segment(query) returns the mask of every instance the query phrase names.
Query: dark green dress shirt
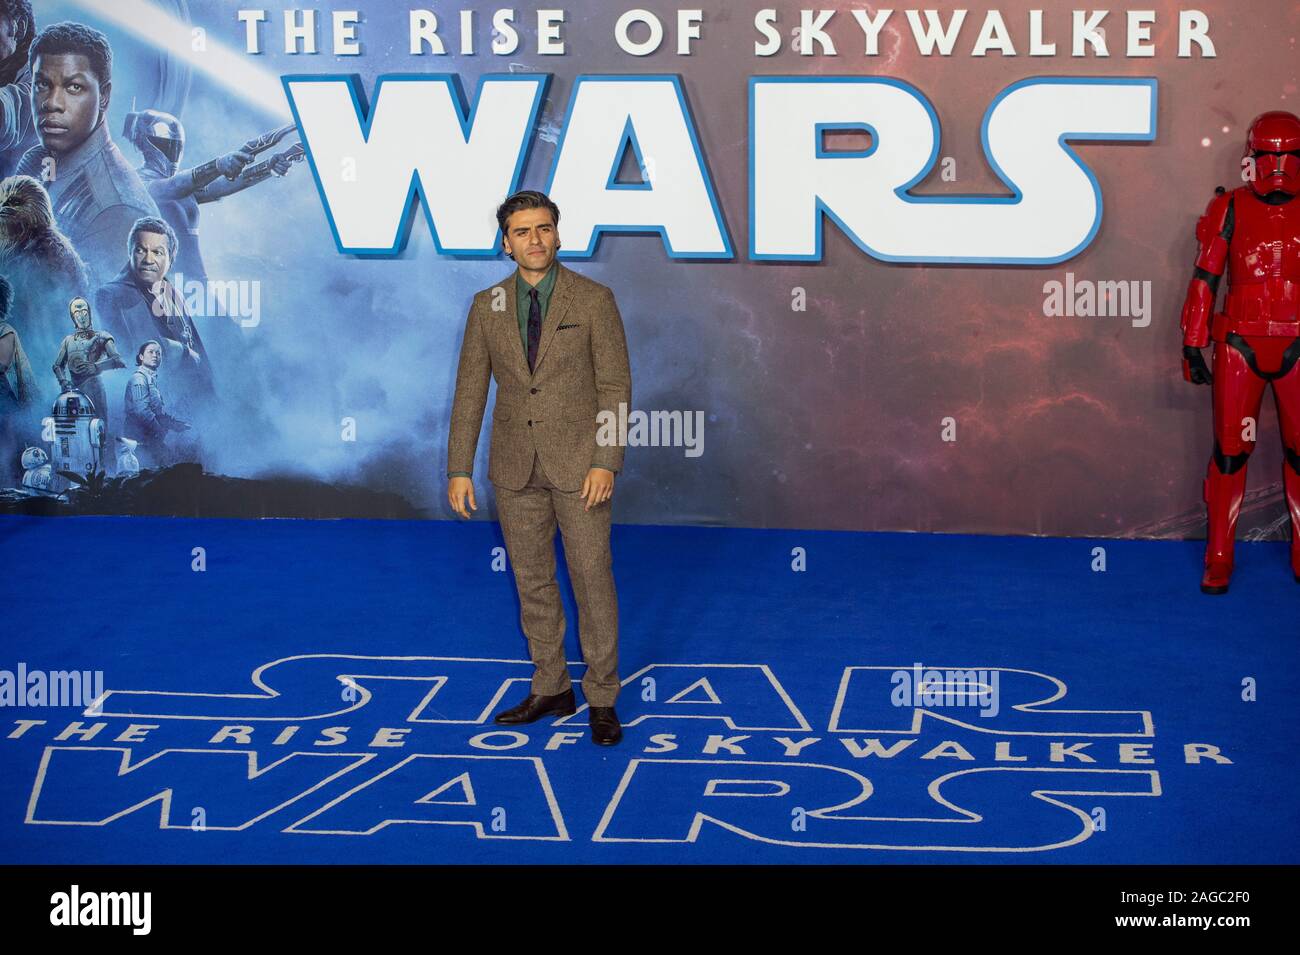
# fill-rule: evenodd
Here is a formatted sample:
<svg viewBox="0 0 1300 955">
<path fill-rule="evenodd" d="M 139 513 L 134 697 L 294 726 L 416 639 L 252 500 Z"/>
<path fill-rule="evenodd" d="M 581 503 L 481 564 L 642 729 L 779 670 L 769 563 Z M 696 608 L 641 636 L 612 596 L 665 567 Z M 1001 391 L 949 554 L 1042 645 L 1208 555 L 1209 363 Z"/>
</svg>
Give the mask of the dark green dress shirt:
<svg viewBox="0 0 1300 955">
<path fill-rule="evenodd" d="M 533 287 L 537 288 L 541 320 L 544 324 L 551 295 L 558 274 L 557 263 L 553 261 L 552 265 L 544 277 L 534 286 L 529 284 L 523 277 L 521 271 L 516 270 L 516 286 L 517 316 L 522 348 L 526 364 L 527 356 L 527 328 L 531 304 L 529 292 Z M 450 472 L 447 477 L 460 476 L 473 477 L 467 472 Z"/>
<path fill-rule="evenodd" d="M 555 261 L 545 275 L 534 287 L 523 278 L 521 271 L 516 270 L 516 288 L 517 316 L 524 355 L 527 360 L 527 330 L 531 301 L 529 293 L 532 288 L 537 288 L 541 319 L 544 324 L 551 295 L 558 272 Z"/>
</svg>

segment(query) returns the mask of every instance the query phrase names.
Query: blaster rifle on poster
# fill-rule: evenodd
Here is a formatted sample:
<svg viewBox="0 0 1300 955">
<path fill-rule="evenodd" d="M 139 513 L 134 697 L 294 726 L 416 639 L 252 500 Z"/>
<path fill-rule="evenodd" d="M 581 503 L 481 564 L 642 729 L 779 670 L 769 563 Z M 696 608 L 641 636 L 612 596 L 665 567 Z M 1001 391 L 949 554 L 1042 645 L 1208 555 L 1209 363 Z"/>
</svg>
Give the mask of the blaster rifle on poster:
<svg viewBox="0 0 1300 955">
<path fill-rule="evenodd" d="M 255 156 L 277 145 L 298 128 L 295 124 L 288 124 L 248 140 L 242 148 Z M 244 173 L 253 174 L 261 173 L 272 166 L 276 159 L 284 159 L 290 162 L 301 161 L 305 156 L 305 151 L 301 143 L 295 143 L 290 147 L 247 169 Z M 227 174 L 227 178 L 232 179 L 238 178 L 239 172 L 233 175 Z"/>
</svg>

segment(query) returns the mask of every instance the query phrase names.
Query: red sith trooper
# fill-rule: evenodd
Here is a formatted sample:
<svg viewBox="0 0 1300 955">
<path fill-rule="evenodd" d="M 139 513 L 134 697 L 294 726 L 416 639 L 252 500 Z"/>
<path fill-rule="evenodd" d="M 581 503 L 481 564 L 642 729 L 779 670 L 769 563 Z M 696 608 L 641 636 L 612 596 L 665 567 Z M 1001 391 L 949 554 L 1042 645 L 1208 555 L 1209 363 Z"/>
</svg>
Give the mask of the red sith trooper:
<svg viewBox="0 0 1300 955">
<path fill-rule="evenodd" d="M 1197 224 L 1198 256 L 1181 315 L 1184 378 L 1194 384 L 1212 384 L 1214 447 L 1203 488 L 1209 518 L 1202 592 L 1221 595 L 1227 591 L 1233 567 L 1234 534 L 1245 490 L 1247 460 L 1255 445 L 1255 429 L 1265 387 L 1271 382 L 1284 445 L 1283 486 L 1291 523 L 1291 569 L 1300 583 L 1300 316 L 1300 200 L 1300 119 L 1288 112 L 1272 111 L 1257 117 L 1250 127 L 1243 167 L 1248 184 L 1228 192 L 1221 187 Z M 1222 313 L 1214 314 L 1218 284 L 1226 272 L 1228 285 Z M 1199 350 L 1214 340 L 1212 374 Z"/>
</svg>

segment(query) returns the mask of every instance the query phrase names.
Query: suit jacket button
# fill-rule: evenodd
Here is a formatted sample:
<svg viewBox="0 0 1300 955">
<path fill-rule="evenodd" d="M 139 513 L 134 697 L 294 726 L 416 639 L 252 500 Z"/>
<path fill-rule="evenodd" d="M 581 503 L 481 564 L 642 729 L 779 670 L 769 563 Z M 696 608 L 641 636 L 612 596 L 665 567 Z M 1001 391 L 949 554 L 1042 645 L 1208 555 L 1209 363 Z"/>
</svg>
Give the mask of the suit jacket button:
<svg viewBox="0 0 1300 955">
<path fill-rule="evenodd" d="M 535 394 L 539 391 L 538 390 L 537 388 L 530 388 L 530 392 L 531 394 Z"/>
<path fill-rule="evenodd" d="M 530 427 L 533 425 L 533 421 L 531 420 L 530 420 L 527 422 Z"/>
</svg>

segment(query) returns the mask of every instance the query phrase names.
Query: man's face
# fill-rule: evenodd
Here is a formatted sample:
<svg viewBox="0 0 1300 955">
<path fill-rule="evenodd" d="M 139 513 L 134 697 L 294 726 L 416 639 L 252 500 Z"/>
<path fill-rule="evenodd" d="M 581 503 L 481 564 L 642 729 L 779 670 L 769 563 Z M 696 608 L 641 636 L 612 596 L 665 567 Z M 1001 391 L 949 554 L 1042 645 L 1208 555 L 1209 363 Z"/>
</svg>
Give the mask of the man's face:
<svg viewBox="0 0 1300 955">
<path fill-rule="evenodd" d="M 17 46 L 17 31 L 15 25 L 10 18 L 0 15 L 0 60 L 6 59 L 14 54 Z"/>
<path fill-rule="evenodd" d="M 91 314 L 89 306 L 85 299 L 81 298 L 75 298 L 70 304 L 70 311 L 75 327 L 79 330 L 83 330 L 88 329 L 91 325 Z"/>
<path fill-rule="evenodd" d="M 55 156 L 63 155 L 79 146 L 94 130 L 108 104 L 111 83 L 101 86 L 91 69 L 89 59 L 81 54 L 40 54 L 34 64 L 32 99 L 38 136 L 46 149 Z"/>
<path fill-rule="evenodd" d="M 558 230 L 552 218 L 550 211 L 544 208 L 519 210 L 509 217 L 503 242 L 505 250 L 523 268 L 535 271 L 545 272 L 554 260 L 559 244 Z"/>
<path fill-rule="evenodd" d="M 150 369 L 156 370 L 160 365 L 162 354 L 160 346 L 154 343 L 146 345 L 141 355 L 141 364 Z"/>
<path fill-rule="evenodd" d="M 150 286 L 166 277 L 169 270 L 171 261 L 167 237 L 157 233 L 143 231 L 137 234 L 132 251 L 132 268 L 137 279 L 142 283 Z"/>
</svg>

